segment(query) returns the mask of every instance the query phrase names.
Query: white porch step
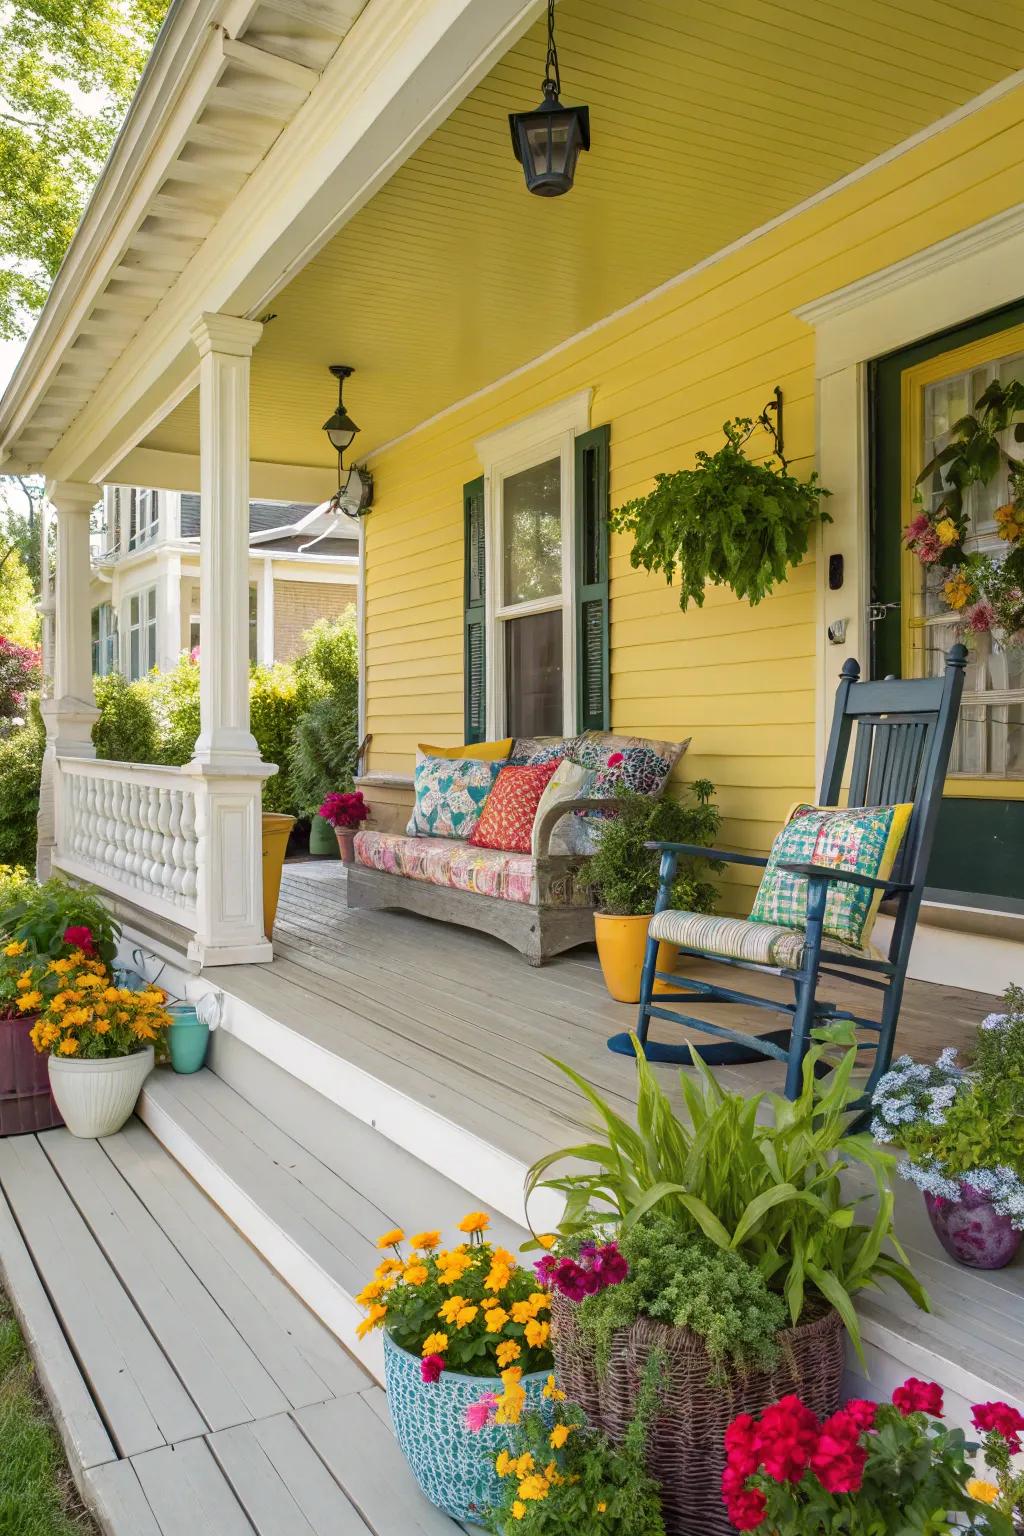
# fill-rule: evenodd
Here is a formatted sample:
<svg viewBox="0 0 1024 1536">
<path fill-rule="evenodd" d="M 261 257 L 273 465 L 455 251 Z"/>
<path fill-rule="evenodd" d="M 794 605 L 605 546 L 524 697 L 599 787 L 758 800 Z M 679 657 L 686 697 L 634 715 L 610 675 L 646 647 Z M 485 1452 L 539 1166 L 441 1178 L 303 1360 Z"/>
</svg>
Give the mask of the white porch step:
<svg viewBox="0 0 1024 1536">
<path fill-rule="evenodd" d="M 363 1314 L 354 1301 L 381 1257 L 375 1243 L 380 1233 L 396 1225 L 410 1232 L 433 1226 L 449 1234 L 475 1202 L 463 1189 L 324 1097 L 233 1039 L 219 1046 L 218 1063 L 247 1096 L 208 1070 L 187 1077 L 159 1070 L 148 1081 L 138 1106 L 138 1116 L 261 1254 L 379 1381 L 384 1378 L 380 1335 L 358 1340 L 354 1331 Z M 497 1240 L 516 1250 L 526 1233 L 498 1217 L 494 1230 Z"/>
</svg>

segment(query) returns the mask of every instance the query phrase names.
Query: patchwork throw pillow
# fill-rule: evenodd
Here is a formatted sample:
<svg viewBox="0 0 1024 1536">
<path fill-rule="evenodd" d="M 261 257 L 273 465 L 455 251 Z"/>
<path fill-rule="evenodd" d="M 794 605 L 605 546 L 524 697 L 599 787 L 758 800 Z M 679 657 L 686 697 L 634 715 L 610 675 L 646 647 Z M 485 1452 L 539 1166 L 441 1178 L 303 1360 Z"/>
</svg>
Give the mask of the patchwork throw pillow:
<svg viewBox="0 0 1024 1536">
<path fill-rule="evenodd" d="M 469 759 L 453 759 L 428 756 L 418 760 L 414 772 L 415 804 L 406 830 L 408 835 L 468 839 L 476 827 L 482 810 L 502 767 L 501 762 Z"/>
<path fill-rule="evenodd" d="M 557 765 L 542 794 L 537 807 L 531 841 L 532 852 L 536 858 L 538 851 L 537 843 L 539 827 L 546 813 L 561 802 L 594 797 L 592 787 L 596 775 L 594 770 L 584 768 L 566 759 Z M 577 851 L 573 842 L 573 833 L 579 823 L 575 816 L 567 815 L 556 823 L 551 834 L 548 853 L 566 855 Z"/>
<path fill-rule="evenodd" d="M 817 863 L 883 880 L 890 876 L 913 810 L 912 804 L 846 809 L 797 804 L 773 845 L 751 914 L 751 921 L 799 929 L 805 929 L 809 881 L 787 873 L 779 867 L 786 863 Z M 835 884 L 828 887 L 824 926 L 824 935 L 859 948 L 867 945 L 883 893 L 854 885 Z"/>
<path fill-rule="evenodd" d="M 510 766 L 531 766 L 558 762 L 573 755 L 572 750 L 577 738 L 547 737 L 514 738 L 509 759 Z"/>
<path fill-rule="evenodd" d="M 532 832 L 539 802 L 547 785 L 558 767 L 557 762 L 527 766 L 505 766 L 501 768 L 479 820 L 469 840 L 474 846 L 511 852 L 530 853 Z"/>
<path fill-rule="evenodd" d="M 450 759 L 466 759 L 504 762 L 508 759 L 513 743 L 512 738 L 450 747 L 445 747 L 429 744 L 418 744 L 417 751 L 421 757 L 436 757 Z"/>
</svg>

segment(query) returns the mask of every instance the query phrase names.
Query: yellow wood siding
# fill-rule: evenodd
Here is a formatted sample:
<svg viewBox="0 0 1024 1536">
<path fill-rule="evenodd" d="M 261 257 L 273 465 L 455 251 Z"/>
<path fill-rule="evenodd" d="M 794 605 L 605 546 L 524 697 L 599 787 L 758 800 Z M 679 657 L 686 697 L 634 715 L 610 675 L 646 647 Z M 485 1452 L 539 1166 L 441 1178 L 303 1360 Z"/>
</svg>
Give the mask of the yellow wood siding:
<svg viewBox="0 0 1024 1536">
<path fill-rule="evenodd" d="M 417 739 L 462 740 L 462 485 L 480 473 L 474 441 L 582 388 L 593 388 L 592 423 L 611 422 L 612 504 L 649 488 L 655 472 L 691 463 L 698 447 L 717 446 L 725 417 L 758 412 L 776 383 L 784 389 L 787 452 L 802 474 L 812 468 L 814 447 L 814 339 L 792 310 L 1011 206 L 1019 200 L 1024 153 L 1024 88 L 1019 88 L 796 217 L 373 457 L 377 501 L 366 525 L 367 597 L 366 613 L 367 727 L 373 735 L 371 770 L 409 773 Z M 692 740 L 680 777 L 708 776 L 716 782 L 729 845 L 763 852 L 792 802 L 814 792 L 815 569 L 810 559 L 775 596 L 754 609 L 719 590 L 709 591 L 704 608 L 679 613 L 676 590 L 630 567 L 627 543 L 613 541 L 611 568 L 611 692 L 613 729 Z M 733 873 L 725 888 L 724 906 L 739 910 L 748 902 L 751 878 Z"/>
</svg>

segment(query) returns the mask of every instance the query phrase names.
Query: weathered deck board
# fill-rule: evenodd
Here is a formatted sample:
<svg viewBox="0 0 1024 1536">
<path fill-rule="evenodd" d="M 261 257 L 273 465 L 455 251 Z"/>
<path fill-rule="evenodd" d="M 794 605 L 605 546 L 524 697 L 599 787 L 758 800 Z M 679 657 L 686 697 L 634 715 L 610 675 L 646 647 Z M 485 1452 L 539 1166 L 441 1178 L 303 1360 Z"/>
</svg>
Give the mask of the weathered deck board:
<svg viewBox="0 0 1024 1536">
<path fill-rule="evenodd" d="M 258 1536 L 366 1536 L 366 1525 L 292 1418 L 283 1416 L 213 1435 L 208 1444 L 254 1526 Z"/>
<path fill-rule="evenodd" d="M 205 1531 L 222 1536 L 252 1536 L 253 1528 L 229 1483 L 204 1440 L 191 1440 L 175 1446 L 167 1446 L 132 1458 L 132 1466 L 163 1536 L 195 1536 Z"/>
</svg>

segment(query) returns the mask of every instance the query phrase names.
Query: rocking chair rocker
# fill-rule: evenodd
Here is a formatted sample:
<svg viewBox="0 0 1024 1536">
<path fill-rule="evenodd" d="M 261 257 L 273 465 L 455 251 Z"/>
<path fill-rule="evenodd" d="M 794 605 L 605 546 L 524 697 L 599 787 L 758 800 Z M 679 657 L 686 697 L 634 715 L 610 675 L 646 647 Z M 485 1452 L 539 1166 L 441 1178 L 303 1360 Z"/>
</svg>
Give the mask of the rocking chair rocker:
<svg viewBox="0 0 1024 1536">
<path fill-rule="evenodd" d="M 787 1064 L 785 1095 L 793 1100 L 800 1091 L 803 1061 L 816 1028 L 846 1020 L 877 1037 L 859 1046 L 875 1053 L 865 1092 L 869 1094 L 890 1063 L 905 981 L 963 688 L 967 651 L 959 643 L 948 651 L 944 676 L 933 679 L 859 681 L 859 664 L 851 658 L 844 664 L 837 694 L 819 805 L 837 808 L 852 744 L 848 808 L 871 808 L 913 801 L 913 810 L 892 873 L 884 881 L 839 868 L 815 864 L 783 864 L 783 871 L 808 881 L 806 928 L 794 931 L 791 964 L 766 964 L 687 944 L 675 945 L 680 953 L 791 980 L 796 1000 L 789 1004 L 656 970 L 659 940 L 671 939 L 672 917 L 686 917 L 669 911 L 678 858 L 687 855 L 764 868 L 766 858 L 681 844 L 651 843 L 661 852 L 660 885 L 645 955 L 637 1035 L 647 1061 L 691 1064 L 689 1045 L 650 1041 L 651 1019 L 671 1020 L 724 1042 L 695 1048 L 709 1064 L 740 1064 L 769 1056 Z M 894 903 L 894 924 L 886 958 L 838 944 L 822 934 L 828 888 L 837 881 L 879 892 Z M 783 1014 L 790 1020 L 785 1028 L 756 1036 L 693 1018 L 681 1010 L 699 998 L 701 1004 L 742 1004 Z M 820 976 L 836 977 L 882 993 L 879 1019 L 866 1019 L 816 998 Z M 632 1036 L 620 1033 L 608 1040 L 610 1050 L 633 1056 Z M 750 922 L 735 925 L 760 938 L 766 925 Z M 656 980 L 667 989 L 654 994 Z"/>
</svg>

